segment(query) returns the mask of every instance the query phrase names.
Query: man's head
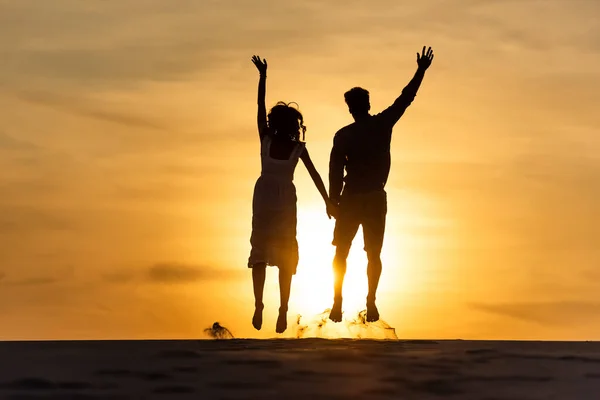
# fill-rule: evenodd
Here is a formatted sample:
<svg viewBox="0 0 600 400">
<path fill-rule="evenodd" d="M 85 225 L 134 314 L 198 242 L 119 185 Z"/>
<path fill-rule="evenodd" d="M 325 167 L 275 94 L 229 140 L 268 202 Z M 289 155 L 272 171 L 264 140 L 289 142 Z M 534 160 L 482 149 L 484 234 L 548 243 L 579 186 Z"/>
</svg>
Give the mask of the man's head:
<svg viewBox="0 0 600 400">
<path fill-rule="evenodd" d="M 370 105 L 369 92 L 365 89 L 358 87 L 354 87 L 345 93 L 344 96 L 347 106 L 348 104 L 349 111 L 354 117 L 368 114 L 370 110 Z"/>
</svg>

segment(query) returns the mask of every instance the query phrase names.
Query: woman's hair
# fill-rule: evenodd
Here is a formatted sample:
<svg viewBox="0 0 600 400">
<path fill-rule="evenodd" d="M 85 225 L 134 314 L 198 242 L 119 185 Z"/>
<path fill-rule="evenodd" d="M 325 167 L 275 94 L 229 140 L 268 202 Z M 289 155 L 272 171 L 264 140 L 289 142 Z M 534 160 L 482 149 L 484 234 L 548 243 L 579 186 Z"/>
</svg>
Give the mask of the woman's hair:
<svg viewBox="0 0 600 400">
<path fill-rule="evenodd" d="M 291 104 L 299 105 L 296 103 L 286 103 L 280 101 L 270 110 L 267 117 L 268 119 L 268 124 L 271 134 L 294 141 L 300 141 L 300 130 L 302 133 L 302 140 L 303 142 L 306 129 L 303 123 L 303 117 L 298 108 L 292 107 Z"/>
</svg>

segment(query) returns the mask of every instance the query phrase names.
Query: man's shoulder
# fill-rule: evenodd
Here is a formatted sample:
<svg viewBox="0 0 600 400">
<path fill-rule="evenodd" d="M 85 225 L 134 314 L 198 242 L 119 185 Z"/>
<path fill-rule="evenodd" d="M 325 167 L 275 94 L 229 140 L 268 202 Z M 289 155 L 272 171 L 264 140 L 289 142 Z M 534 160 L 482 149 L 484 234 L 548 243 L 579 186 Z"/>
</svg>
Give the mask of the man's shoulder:
<svg viewBox="0 0 600 400">
<path fill-rule="evenodd" d="M 370 116 L 369 117 L 358 122 L 353 122 L 345 126 L 337 131 L 335 137 L 346 137 L 355 135 L 365 131 L 371 131 L 380 127 L 385 118 L 385 112 L 381 112 Z"/>
<path fill-rule="evenodd" d="M 351 135 L 357 131 L 360 130 L 360 126 L 357 122 L 353 122 L 341 128 L 337 131 L 335 136 L 338 137 L 343 136 L 347 136 Z"/>
<path fill-rule="evenodd" d="M 380 122 L 384 119 L 386 118 L 387 114 L 389 114 L 389 108 L 384 110 L 383 110 L 380 112 L 371 116 L 371 121 L 375 123 L 379 123 Z"/>
<path fill-rule="evenodd" d="M 348 134 L 353 128 L 356 124 L 357 123 L 353 122 L 339 129 L 336 133 L 336 135 L 341 135 Z"/>
<path fill-rule="evenodd" d="M 351 133 L 353 129 L 352 128 L 354 124 L 355 123 L 352 123 L 341 128 L 335 133 L 334 138 L 334 139 L 339 140 L 343 140 L 348 137 Z"/>
</svg>

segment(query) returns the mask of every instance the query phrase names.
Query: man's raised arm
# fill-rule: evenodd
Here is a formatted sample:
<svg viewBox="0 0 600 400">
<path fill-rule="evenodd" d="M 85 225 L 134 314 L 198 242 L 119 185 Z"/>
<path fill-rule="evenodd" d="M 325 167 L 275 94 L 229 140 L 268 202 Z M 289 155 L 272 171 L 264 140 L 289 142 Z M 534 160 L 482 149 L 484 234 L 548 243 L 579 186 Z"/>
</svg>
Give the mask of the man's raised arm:
<svg viewBox="0 0 600 400">
<path fill-rule="evenodd" d="M 412 79 L 403 90 L 400 96 L 396 99 L 394 103 L 380 114 L 384 119 L 388 123 L 392 126 L 396 123 L 403 114 L 408 106 L 411 104 L 415 97 L 424 77 L 425 72 L 430 66 L 434 56 L 430 46 L 426 51 L 426 47 L 424 46 L 421 54 L 417 53 L 417 61 L 418 67 L 416 72 Z"/>
</svg>

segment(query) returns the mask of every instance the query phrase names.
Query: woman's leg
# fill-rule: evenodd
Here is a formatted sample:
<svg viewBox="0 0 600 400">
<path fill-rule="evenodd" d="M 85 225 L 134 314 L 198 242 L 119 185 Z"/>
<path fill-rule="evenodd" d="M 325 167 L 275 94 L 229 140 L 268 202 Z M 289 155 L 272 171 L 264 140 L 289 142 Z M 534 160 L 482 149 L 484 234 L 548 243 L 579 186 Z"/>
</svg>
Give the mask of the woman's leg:
<svg viewBox="0 0 600 400">
<path fill-rule="evenodd" d="M 253 316 L 252 323 L 256 330 L 260 330 L 262 326 L 262 312 L 264 307 L 263 300 L 263 296 L 266 274 L 266 264 L 262 263 L 253 266 L 252 270 L 253 286 L 255 302 L 255 311 Z"/>
<path fill-rule="evenodd" d="M 283 333 L 287 328 L 287 318 L 288 304 L 291 290 L 291 286 L 293 274 L 288 268 L 280 267 L 279 270 L 280 301 L 279 314 L 276 327 L 276 333 Z"/>
</svg>

